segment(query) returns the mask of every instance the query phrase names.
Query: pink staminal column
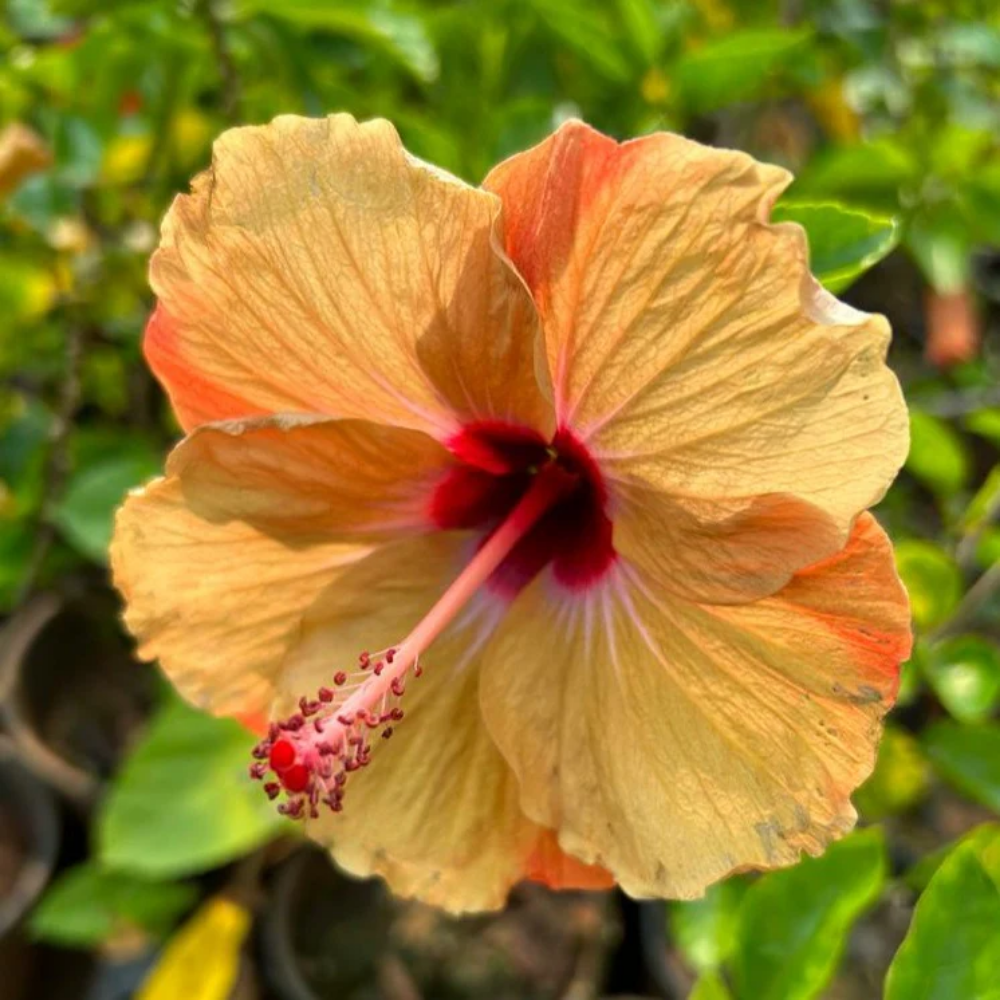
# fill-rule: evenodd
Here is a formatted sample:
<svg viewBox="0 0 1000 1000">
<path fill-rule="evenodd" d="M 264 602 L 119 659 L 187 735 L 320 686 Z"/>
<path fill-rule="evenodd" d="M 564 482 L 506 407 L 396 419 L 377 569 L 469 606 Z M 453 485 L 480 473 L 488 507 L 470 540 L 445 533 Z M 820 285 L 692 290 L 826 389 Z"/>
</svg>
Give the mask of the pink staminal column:
<svg viewBox="0 0 1000 1000">
<path fill-rule="evenodd" d="M 487 580 L 541 516 L 574 488 L 578 477 L 552 460 L 535 474 L 528 489 L 427 614 L 401 642 L 378 653 L 360 653 L 356 670 L 334 672 L 330 686 L 321 687 L 314 698 L 301 697 L 297 712 L 282 721 L 271 723 L 267 736 L 254 748 L 250 776 L 265 781 L 264 789 L 271 800 L 283 797 L 277 811 L 293 819 L 317 818 L 321 804 L 336 812 L 342 811 L 347 775 L 370 764 L 374 734 L 388 740 L 404 713 L 400 703 L 410 678 L 419 678 L 422 672 L 420 657 Z"/>
</svg>

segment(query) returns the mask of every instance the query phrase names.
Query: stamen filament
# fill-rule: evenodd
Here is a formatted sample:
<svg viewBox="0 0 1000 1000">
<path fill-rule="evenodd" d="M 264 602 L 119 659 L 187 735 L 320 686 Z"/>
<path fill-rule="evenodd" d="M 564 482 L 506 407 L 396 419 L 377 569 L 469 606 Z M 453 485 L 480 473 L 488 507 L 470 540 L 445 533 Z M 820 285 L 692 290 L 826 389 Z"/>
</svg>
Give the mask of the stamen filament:
<svg viewBox="0 0 1000 1000">
<path fill-rule="evenodd" d="M 576 477 L 551 462 L 535 475 L 530 487 L 508 516 L 487 540 L 437 602 L 404 640 L 395 647 L 391 660 L 379 674 L 375 675 L 343 704 L 342 712 L 350 715 L 370 706 L 390 690 L 395 680 L 403 678 L 421 653 L 434 641 L 491 575 L 517 543 L 548 509 L 573 486 Z"/>
<path fill-rule="evenodd" d="M 299 711 L 283 722 L 272 724 L 268 736 L 254 749 L 250 775 L 260 781 L 271 769 L 278 781 L 265 784 L 265 791 L 272 800 L 284 791 L 288 798 L 277 807 L 281 813 L 295 819 L 318 816 L 317 806 L 321 801 L 337 813 L 341 810 L 347 774 L 369 764 L 372 747 L 368 740 L 369 731 L 380 729 L 382 737 L 388 739 L 404 715 L 398 704 L 405 691 L 408 674 L 418 679 L 424 671 L 419 657 L 444 630 L 539 519 L 575 485 L 578 477 L 552 460 L 534 475 L 527 491 L 438 600 L 401 643 L 376 654 L 360 653 L 357 672 L 336 671 L 331 678 L 335 689 L 321 687 L 315 700 L 305 696 L 299 700 Z M 334 760 L 342 767 L 335 772 Z"/>
</svg>

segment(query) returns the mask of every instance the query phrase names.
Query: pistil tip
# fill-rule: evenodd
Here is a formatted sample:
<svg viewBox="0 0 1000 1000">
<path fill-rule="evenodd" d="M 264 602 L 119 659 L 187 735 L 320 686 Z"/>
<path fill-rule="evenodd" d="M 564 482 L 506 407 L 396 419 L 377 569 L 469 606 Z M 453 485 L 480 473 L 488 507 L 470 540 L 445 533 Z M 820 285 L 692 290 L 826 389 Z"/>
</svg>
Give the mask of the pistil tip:
<svg viewBox="0 0 1000 1000">
<path fill-rule="evenodd" d="M 298 700 L 297 711 L 287 719 L 270 724 L 267 736 L 252 750 L 251 777 L 259 781 L 271 775 L 262 788 L 271 801 L 284 797 L 278 804 L 278 813 L 294 820 L 318 817 L 320 803 L 336 813 L 342 811 L 347 775 L 370 764 L 372 749 L 370 739 L 378 731 L 387 740 L 404 714 L 398 703 L 404 692 L 407 673 L 419 676 L 416 657 L 409 657 L 396 646 L 377 654 L 361 653 L 356 672 L 337 671 L 332 677 L 333 688 L 322 686 L 314 699 L 304 696 Z"/>
</svg>

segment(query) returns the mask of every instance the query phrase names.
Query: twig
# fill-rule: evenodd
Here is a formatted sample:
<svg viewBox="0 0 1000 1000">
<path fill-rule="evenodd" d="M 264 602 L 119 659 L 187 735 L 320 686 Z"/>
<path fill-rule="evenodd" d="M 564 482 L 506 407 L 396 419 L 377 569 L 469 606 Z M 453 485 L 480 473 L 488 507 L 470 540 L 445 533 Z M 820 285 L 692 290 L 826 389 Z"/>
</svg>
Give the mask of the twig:
<svg viewBox="0 0 1000 1000">
<path fill-rule="evenodd" d="M 47 456 L 44 463 L 42 496 L 34 542 L 15 600 L 15 607 L 20 606 L 34 590 L 56 536 L 55 513 L 62 496 L 70 471 L 69 440 L 81 393 L 80 373 L 86 333 L 80 321 L 70 321 L 67 330 L 63 373 L 58 402 L 51 429 Z"/>
<path fill-rule="evenodd" d="M 391 1000 L 422 1000 L 422 994 L 406 967 L 399 957 L 390 952 L 382 959 L 377 970 L 376 979 L 382 993 Z"/>
<path fill-rule="evenodd" d="M 960 567 L 964 570 L 968 570 L 975 561 L 977 547 L 984 533 L 1000 516 L 1000 489 L 991 499 L 986 509 L 975 525 L 963 535 L 958 544 L 956 551 L 956 559 Z"/>
<path fill-rule="evenodd" d="M 979 410 L 1000 405 L 1000 389 L 992 388 L 983 388 L 942 393 L 926 400 L 913 400 L 914 404 L 927 413 L 944 418 L 955 418 L 974 413 Z"/>
<path fill-rule="evenodd" d="M 237 120 L 240 116 L 242 97 L 240 79 L 226 37 L 224 27 L 213 4 L 213 0 L 198 0 L 196 10 L 206 26 L 214 55 L 217 61 L 222 79 L 222 91 L 221 108 L 226 118 L 231 121 Z"/>
<path fill-rule="evenodd" d="M 997 561 L 985 572 L 967 592 L 950 619 L 928 634 L 927 639 L 933 643 L 961 632 L 970 624 L 980 610 L 1000 587 L 1000 561 Z"/>
</svg>

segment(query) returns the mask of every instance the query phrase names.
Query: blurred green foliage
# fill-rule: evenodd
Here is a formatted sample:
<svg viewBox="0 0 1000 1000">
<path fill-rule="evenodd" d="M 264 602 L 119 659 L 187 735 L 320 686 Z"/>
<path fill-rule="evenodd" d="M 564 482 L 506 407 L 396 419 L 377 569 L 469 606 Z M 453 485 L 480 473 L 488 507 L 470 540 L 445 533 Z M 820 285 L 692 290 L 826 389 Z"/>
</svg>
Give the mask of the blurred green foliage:
<svg viewBox="0 0 1000 1000">
<path fill-rule="evenodd" d="M 910 591 L 918 640 L 874 775 L 856 797 L 864 823 L 876 823 L 794 869 L 715 886 L 701 902 L 671 905 L 672 942 L 688 966 L 697 1000 L 815 998 L 855 959 L 850 944 L 867 912 L 902 894 L 921 893 L 909 935 L 891 966 L 886 998 L 986 999 L 1000 979 L 1000 878 L 994 827 L 953 845 L 964 830 L 1000 808 L 1000 606 L 1000 400 L 995 332 L 1000 285 L 1000 8 L 974 0 L 881 3 L 876 0 L 291 0 L 10 0 L 0 18 L 0 128 L 17 121 L 31 127 L 51 150 L 51 164 L 22 180 L 0 207 L 0 607 L 10 612 L 33 590 L 91 573 L 104 563 L 114 508 L 125 490 L 154 474 L 178 429 L 141 358 L 141 332 L 152 303 L 145 268 L 167 203 L 209 159 L 212 138 L 226 127 L 291 112 L 317 115 L 339 109 L 393 120 L 412 152 L 475 182 L 500 158 L 534 143 L 571 114 L 621 138 L 664 127 L 788 166 L 799 177 L 774 214 L 805 227 L 818 277 L 863 308 L 886 311 L 896 327 L 892 359 L 912 407 L 912 449 L 905 471 L 877 512 L 896 542 L 899 570 Z M 83 945 L 96 943 L 126 922 L 159 936 L 191 905 L 187 877 L 232 860 L 276 835 L 280 826 L 243 779 L 249 737 L 170 701 L 135 748 L 97 814 L 92 861 L 63 875 L 35 917 L 37 935 Z"/>
<path fill-rule="evenodd" d="M 131 926 L 160 938 L 172 928 L 178 918 L 191 907 L 197 897 L 195 886 L 178 882 L 146 881 L 104 869 L 95 863 L 83 863 L 65 871 L 50 888 L 44 900 L 32 913 L 31 926 L 33 933 L 48 940 L 72 947 L 99 946 L 120 931 Z"/>
<path fill-rule="evenodd" d="M 96 857 L 107 870 L 152 879 L 185 876 L 227 863 L 276 836 L 287 825 L 246 773 L 255 739 L 236 721 L 210 718 L 172 697 L 152 722 L 144 738 L 134 750 L 104 800 L 95 823 Z"/>
<path fill-rule="evenodd" d="M 885 1000 L 909 1000 L 915 996 L 932 1000 L 951 1000 L 958 997 L 989 999 L 998 995 L 997 958 L 1000 953 L 1000 828 L 991 825 L 979 829 L 963 841 L 943 862 L 933 876 L 916 908 L 910 933 L 892 964 L 886 983 Z M 960 913 L 964 933 L 956 935 L 953 926 Z"/>
</svg>

